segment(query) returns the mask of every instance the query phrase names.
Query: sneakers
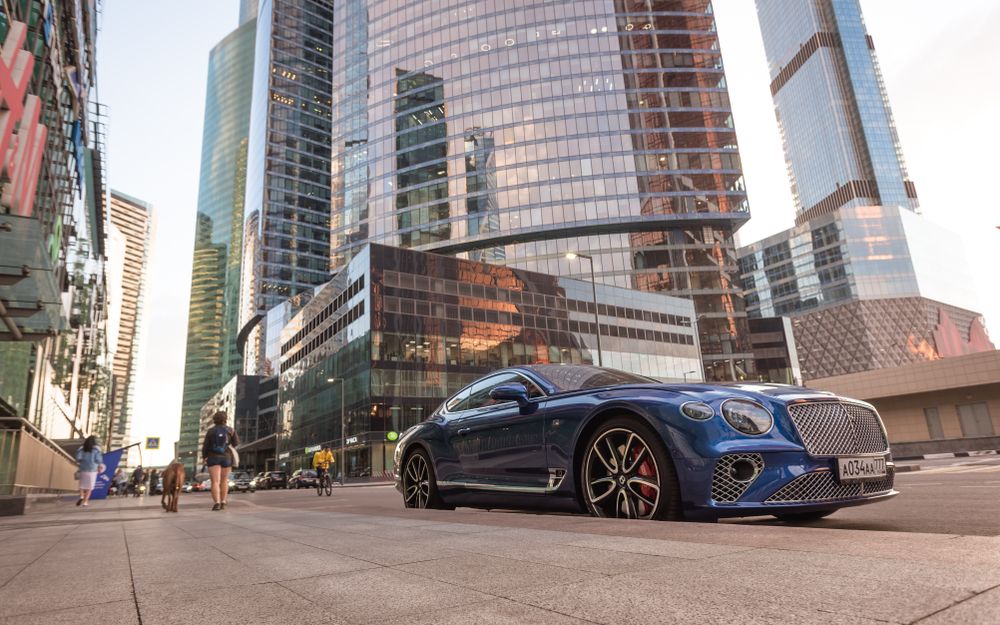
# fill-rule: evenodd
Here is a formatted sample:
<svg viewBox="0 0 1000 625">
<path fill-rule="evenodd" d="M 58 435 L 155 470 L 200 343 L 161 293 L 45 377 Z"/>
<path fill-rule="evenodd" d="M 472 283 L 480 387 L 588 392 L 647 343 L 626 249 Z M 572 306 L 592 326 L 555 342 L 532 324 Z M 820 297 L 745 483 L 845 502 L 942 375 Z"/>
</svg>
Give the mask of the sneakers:
<svg viewBox="0 0 1000 625">
<path fill-rule="evenodd" d="M 221 510 L 221 506 L 219 503 L 215 503 L 213 506 L 212 511 L 217 511 Z"/>
<path fill-rule="evenodd" d="M 220 510 L 223 510 L 223 512 L 226 508 L 227 502 L 222 502 L 220 505 Z"/>
</svg>

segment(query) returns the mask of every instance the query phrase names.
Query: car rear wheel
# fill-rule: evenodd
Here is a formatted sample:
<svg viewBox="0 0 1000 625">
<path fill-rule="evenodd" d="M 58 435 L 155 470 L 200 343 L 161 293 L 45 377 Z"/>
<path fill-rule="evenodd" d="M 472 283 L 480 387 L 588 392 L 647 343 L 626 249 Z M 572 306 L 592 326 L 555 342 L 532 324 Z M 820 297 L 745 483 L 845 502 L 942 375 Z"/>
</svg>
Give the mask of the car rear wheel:
<svg viewBox="0 0 1000 625">
<path fill-rule="evenodd" d="M 773 515 L 778 519 L 787 523 L 805 523 L 814 522 L 834 514 L 835 510 L 828 510 L 826 511 L 820 511 L 796 513 L 791 513 L 779 514 Z"/>
<path fill-rule="evenodd" d="M 407 458 L 404 468 L 402 478 L 404 506 L 410 508 L 454 509 L 443 502 L 438 491 L 433 468 L 428 455 L 423 449 L 417 449 Z"/>
<path fill-rule="evenodd" d="M 678 520 L 682 519 L 678 482 L 674 465 L 662 441 L 648 426 L 633 418 L 617 418 L 602 424 L 591 436 L 584 451 L 581 475 L 581 488 L 585 506 L 594 517 L 666 520 Z"/>
</svg>

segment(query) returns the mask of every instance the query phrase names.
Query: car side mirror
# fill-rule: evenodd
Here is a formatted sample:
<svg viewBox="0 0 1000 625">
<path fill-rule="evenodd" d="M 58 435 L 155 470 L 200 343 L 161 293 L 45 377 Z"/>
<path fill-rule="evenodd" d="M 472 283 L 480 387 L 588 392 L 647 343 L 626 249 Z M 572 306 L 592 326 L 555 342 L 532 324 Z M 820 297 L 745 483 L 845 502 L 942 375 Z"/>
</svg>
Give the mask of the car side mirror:
<svg viewBox="0 0 1000 625">
<path fill-rule="evenodd" d="M 491 398 L 497 401 L 516 401 L 521 408 L 528 404 L 528 393 L 526 387 L 520 383 L 509 383 L 497 386 L 490 390 L 489 394 Z"/>
</svg>

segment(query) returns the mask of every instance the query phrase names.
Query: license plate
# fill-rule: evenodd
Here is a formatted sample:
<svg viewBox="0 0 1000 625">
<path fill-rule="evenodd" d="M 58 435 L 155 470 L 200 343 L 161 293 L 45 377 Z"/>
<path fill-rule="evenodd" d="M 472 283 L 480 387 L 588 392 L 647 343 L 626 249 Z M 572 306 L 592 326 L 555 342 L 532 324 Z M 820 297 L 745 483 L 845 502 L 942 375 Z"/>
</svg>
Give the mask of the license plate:
<svg viewBox="0 0 1000 625">
<path fill-rule="evenodd" d="M 850 482 L 867 480 L 880 478 L 886 476 L 886 462 L 885 457 L 850 457 L 846 458 L 837 458 L 838 479 L 842 482 Z"/>
</svg>

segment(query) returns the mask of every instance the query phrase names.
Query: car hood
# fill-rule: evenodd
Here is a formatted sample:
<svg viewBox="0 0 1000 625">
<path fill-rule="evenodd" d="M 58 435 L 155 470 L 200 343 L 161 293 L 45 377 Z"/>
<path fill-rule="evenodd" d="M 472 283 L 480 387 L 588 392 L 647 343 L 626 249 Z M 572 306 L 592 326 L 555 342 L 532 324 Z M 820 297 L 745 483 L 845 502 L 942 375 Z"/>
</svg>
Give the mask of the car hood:
<svg viewBox="0 0 1000 625">
<path fill-rule="evenodd" d="M 756 382 L 738 382 L 734 383 L 710 383 L 639 385 L 625 385 L 613 388 L 617 389 L 634 388 L 653 388 L 683 395 L 689 397 L 691 401 L 709 401 L 740 397 L 750 399 L 759 403 L 767 403 L 776 402 L 785 404 L 802 400 L 835 399 L 836 395 L 830 392 L 790 385 Z"/>
</svg>

